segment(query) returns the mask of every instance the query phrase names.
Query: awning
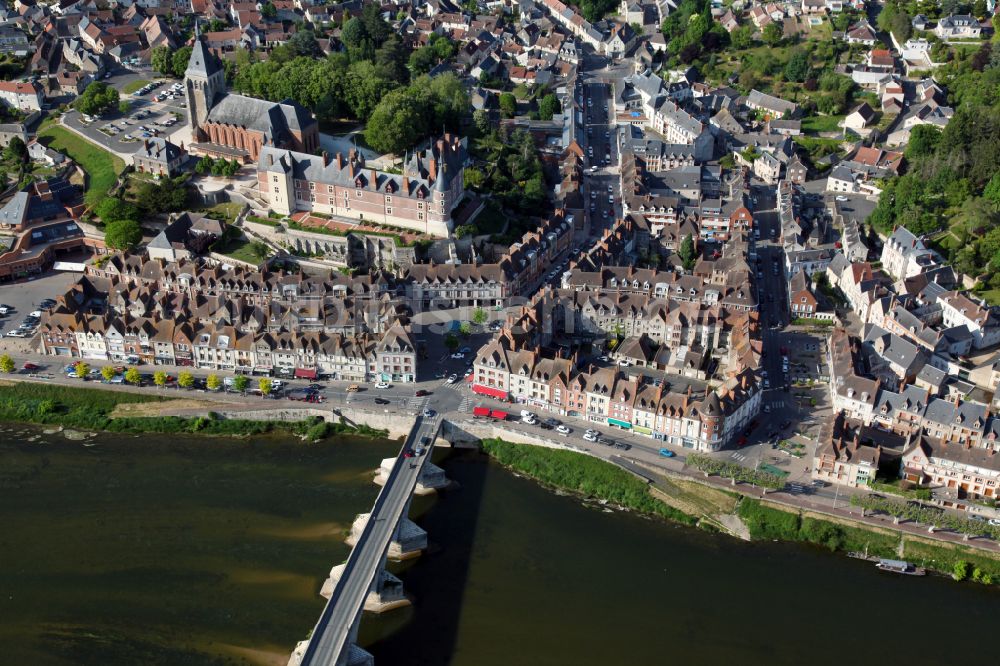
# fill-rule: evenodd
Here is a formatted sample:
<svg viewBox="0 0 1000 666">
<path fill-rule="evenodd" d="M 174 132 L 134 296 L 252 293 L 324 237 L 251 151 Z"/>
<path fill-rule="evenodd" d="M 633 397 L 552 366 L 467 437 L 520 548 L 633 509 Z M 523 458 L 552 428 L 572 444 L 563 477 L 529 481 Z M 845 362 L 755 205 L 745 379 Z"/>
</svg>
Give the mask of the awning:
<svg viewBox="0 0 1000 666">
<path fill-rule="evenodd" d="M 508 397 L 508 393 L 500 389 L 477 384 L 473 384 L 472 389 L 474 393 L 491 397 L 502 400 L 506 400 Z"/>
<path fill-rule="evenodd" d="M 507 412 L 500 410 L 495 410 L 495 409 L 490 412 L 490 417 L 500 420 L 506 420 L 509 415 Z"/>
<path fill-rule="evenodd" d="M 473 410 L 473 415 L 479 417 L 488 417 L 490 414 L 490 409 L 485 407 L 475 407 Z"/>
<path fill-rule="evenodd" d="M 631 423 L 619 420 L 608 418 L 607 421 L 609 425 L 613 425 L 622 428 L 627 429 L 631 429 L 632 426 Z"/>
<path fill-rule="evenodd" d="M 315 368 L 296 368 L 293 375 L 297 378 L 308 379 L 316 379 L 318 373 Z"/>
<path fill-rule="evenodd" d="M 639 426 L 633 426 L 633 431 L 641 434 L 650 435 L 652 434 L 652 430 L 648 428 Z"/>
</svg>

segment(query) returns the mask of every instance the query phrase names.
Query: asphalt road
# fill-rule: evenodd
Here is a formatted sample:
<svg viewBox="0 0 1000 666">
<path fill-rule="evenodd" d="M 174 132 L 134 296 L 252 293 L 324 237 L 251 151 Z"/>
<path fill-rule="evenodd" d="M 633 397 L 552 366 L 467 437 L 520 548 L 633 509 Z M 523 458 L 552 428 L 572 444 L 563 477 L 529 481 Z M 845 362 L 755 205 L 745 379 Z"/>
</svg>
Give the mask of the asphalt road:
<svg viewBox="0 0 1000 666">
<path fill-rule="evenodd" d="M 618 149 L 613 115 L 614 111 L 611 87 L 606 83 L 591 79 L 583 84 L 583 99 L 585 134 L 583 138 L 587 158 L 588 170 L 585 174 L 585 194 L 587 198 L 589 229 L 592 238 L 599 236 L 602 230 L 609 227 L 621 214 L 621 192 Z"/>
</svg>

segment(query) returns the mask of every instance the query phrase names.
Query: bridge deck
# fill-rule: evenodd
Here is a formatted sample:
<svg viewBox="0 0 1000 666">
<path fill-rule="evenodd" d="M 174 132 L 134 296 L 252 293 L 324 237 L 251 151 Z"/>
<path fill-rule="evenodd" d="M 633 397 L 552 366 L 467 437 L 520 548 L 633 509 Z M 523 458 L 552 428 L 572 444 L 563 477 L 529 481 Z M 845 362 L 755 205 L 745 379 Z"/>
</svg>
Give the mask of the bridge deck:
<svg viewBox="0 0 1000 666">
<path fill-rule="evenodd" d="M 440 427 L 440 418 L 428 419 L 418 416 L 375 503 L 369 520 L 346 562 L 345 569 L 320 617 L 301 661 L 301 666 L 335 666 L 348 648 L 352 627 L 360 614 L 374 577 L 382 564 L 401 514 L 411 495 L 424 464 L 430 457 L 431 447 L 421 456 L 405 458 L 404 453 L 427 436 L 433 445 Z"/>
</svg>

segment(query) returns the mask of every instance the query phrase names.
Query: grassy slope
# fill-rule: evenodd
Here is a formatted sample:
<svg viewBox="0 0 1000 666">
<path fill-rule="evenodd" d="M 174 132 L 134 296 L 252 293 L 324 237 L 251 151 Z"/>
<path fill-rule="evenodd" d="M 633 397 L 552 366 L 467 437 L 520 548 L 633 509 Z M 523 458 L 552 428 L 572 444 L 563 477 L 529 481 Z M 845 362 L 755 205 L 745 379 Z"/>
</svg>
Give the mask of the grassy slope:
<svg viewBox="0 0 1000 666">
<path fill-rule="evenodd" d="M 118 157 L 62 127 L 51 125 L 39 132 L 39 136 L 47 146 L 66 154 L 79 164 L 88 175 L 87 192 L 105 192 L 110 189 L 125 166 L 124 162 Z"/>
</svg>

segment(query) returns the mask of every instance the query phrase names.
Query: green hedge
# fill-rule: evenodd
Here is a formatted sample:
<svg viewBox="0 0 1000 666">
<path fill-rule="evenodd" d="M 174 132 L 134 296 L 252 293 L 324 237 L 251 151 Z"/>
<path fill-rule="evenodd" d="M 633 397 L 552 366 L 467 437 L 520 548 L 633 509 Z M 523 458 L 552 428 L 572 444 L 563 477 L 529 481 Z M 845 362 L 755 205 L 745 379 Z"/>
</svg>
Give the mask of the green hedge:
<svg viewBox="0 0 1000 666">
<path fill-rule="evenodd" d="M 647 484 L 629 473 L 611 464 L 584 454 L 529 445 L 515 444 L 498 439 L 482 440 L 483 449 L 500 463 L 550 486 L 581 494 L 587 497 L 605 500 L 646 514 L 655 515 L 688 525 L 695 525 L 698 520 L 662 502 L 651 495 Z"/>
</svg>

